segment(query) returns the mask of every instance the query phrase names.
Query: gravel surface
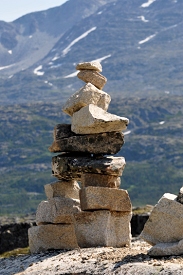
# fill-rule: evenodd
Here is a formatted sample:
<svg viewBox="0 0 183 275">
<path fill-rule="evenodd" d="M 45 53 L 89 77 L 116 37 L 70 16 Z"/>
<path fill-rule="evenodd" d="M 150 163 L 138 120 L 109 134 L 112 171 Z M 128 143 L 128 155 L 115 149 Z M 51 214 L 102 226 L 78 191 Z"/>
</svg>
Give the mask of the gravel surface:
<svg viewBox="0 0 183 275">
<path fill-rule="evenodd" d="M 183 256 L 173 256 L 169 257 L 153 258 L 146 254 L 150 247 L 147 243 L 137 238 L 133 238 L 131 247 L 117 248 L 107 247 L 87 248 L 78 250 L 66 251 L 62 250 L 30 255 L 20 255 L 15 257 L 11 257 L 7 259 L 3 258 L 0 258 L 0 275 L 13 275 L 17 274 L 22 275 L 63 275 L 61 274 L 70 275 L 74 275 L 107 274 L 123 274 L 128 275 L 132 274 L 139 275 L 153 274 L 170 275 L 183 275 Z"/>
</svg>

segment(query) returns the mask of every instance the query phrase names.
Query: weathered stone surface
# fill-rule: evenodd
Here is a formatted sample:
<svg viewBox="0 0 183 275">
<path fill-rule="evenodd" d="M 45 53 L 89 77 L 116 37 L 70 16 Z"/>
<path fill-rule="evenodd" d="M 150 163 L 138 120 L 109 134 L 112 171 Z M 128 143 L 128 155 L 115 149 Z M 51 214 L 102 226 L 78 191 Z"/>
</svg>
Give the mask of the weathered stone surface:
<svg viewBox="0 0 183 275">
<path fill-rule="evenodd" d="M 177 197 L 178 196 L 172 195 L 174 194 L 165 193 L 155 206 L 152 211 L 148 220 L 145 225 L 140 237 L 152 245 L 154 245 L 158 243 L 170 243 L 180 241 L 183 237 L 183 205 L 176 201 Z"/>
<path fill-rule="evenodd" d="M 81 175 L 81 182 L 82 188 L 90 186 L 106 187 L 111 188 L 119 188 L 120 186 L 121 181 L 120 177 L 108 175 L 94 174 L 85 173 Z"/>
<path fill-rule="evenodd" d="M 71 128 L 71 130 L 77 134 L 91 134 L 107 132 L 118 132 L 126 129 L 127 125 L 128 125 L 129 121 L 128 119 L 124 117 L 120 117 L 116 115 L 111 114 L 107 112 L 93 104 L 89 104 L 88 106 L 84 107 L 77 112 L 73 114 Z"/>
<path fill-rule="evenodd" d="M 182 204 L 183 204 L 183 187 L 182 187 L 179 192 L 178 196 L 177 197 L 177 201 Z"/>
<path fill-rule="evenodd" d="M 130 245 L 131 239 L 131 226 L 130 228 L 131 213 L 112 212 L 105 210 L 100 211 L 88 212 L 87 211 L 79 213 L 74 215 L 76 221 L 75 226 L 76 234 L 79 247 L 90 247 L 103 246 L 122 247 L 126 245 Z"/>
<path fill-rule="evenodd" d="M 75 233 L 74 225 L 72 224 L 64 224 L 60 225 L 48 224 L 46 225 L 35 226 L 30 228 L 29 228 L 28 232 L 29 240 L 29 245 L 31 253 L 36 253 L 43 252 L 49 249 L 73 249 L 78 248 L 78 246 Z"/>
<path fill-rule="evenodd" d="M 87 135 L 78 135 L 72 136 L 68 138 L 61 139 L 54 141 L 50 148 L 48 149 L 52 152 L 79 152 L 95 154 L 115 154 L 120 151 L 120 150 L 124 143 L 124 136 L 122 132 L 106 132 L 108 133 L 103 133 Z"/>
<path fill-rule="evenodd" d="M 81 211 L 80 208 L 80 204 L 79 200 L 75 200 L 67 198 L 56 197 L 51 199 L 47 201 L 42 201 L 39 205 L 37 209 L 36 216 L 36 222 L 39 226 L 39 224 L 50 223 L 73 223 L 73 214 Z"/>
<path fill-rule="evenodd" d="M 74 112 L 78 111 L 83 107 L 87 106 L 89 104 L 93 104 L 98 106 L 106 111 L 108 108 L 111 99 L 110 95 L 100 90 L 92 84 L 91 83 L 87 83 L 87 84 L 69 98 L 63 107 L 62 110 L 69 115 L 72 116 Z"/>
<path fill-rule="evenodd" d="M 94 70 L 100 72 L 102 72 L 102 64 L 101 66 L 100 62 L 96 61 L 90 61 L 92 62 L 88 62 L 78 63 L 76 67 L 76 70 L 87 70 L 85 69 L 90 70 Z"/>
<path fill-rule="evenodd" d="M 79 192 L 80 188 L 77 182 L 78 181 L 71 180 L 69 181 L 60 181 L 53 183 L 44 185 L 45 193 L 48 199 L 50 199 L 56 197 L 62 197 L 75 199 L 79 199 Z"/>
<path fill-rule="evenodd" d="M 71 137 L 71 136 L 75 135 L 75 133 L 71 131 L 71 124 L 57 124 L 54 128 L 53 135 L 54 141 L 59 140 L 65 138 Z"/>
<path fill-rule="evenodd" d="M 180 242 L 170 243 L 159 243 L 154 246 L 148 251 L 148 255 L 153 256 L 173 256 L 182 255 L 183 253 L 183 240 L 178 241 Z"/>
<path fill-rule="evenodd" d="M 102 75 L 96 71 L 92 70 L 81 70 L 77 75 L 79 79 L 83 80 L 84 82 L 93 84 L 95 86 L 99 89 L 102 89 L 106 83 L 107 82 L 107 78 Z"/>
<path fill-rule="evenodd" d="M 90 157 L 65 154 L 60 154 L 62 155 L 54 156 L 52 159 L 52 174 L 56 177 L 60 179 L 65 179 L 69 180 L 74 178 L 74 179 L 78 180 L 81 178 L 81 174 L 84 173 L 101 174 L 108 175 L 121 176 L 125 167 L 125 159 L 122 157 L 112 157 L 114 156 L 107 157 L 103 157 L 99 158 L 95 157 Z"/>
<path fill-rule="evenodd" d="M 96 187 L 91 186 L 84 188 L 80 189 L 80 198 L 81 208 L 83 211 L 88 210 L 99 210 L 103 209 L 113 211 L 130 212 L 132 211 L 132 207 L 130 199 L 127 191 L 122 189 L 118 189 L 101 187 Z"/>
</svg>

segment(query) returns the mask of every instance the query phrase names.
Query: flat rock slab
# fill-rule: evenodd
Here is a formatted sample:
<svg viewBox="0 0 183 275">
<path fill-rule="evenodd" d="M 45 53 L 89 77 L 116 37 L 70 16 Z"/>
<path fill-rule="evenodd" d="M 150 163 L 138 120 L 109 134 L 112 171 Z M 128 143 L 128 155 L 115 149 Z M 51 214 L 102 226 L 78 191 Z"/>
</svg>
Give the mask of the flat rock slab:
<svg viewBox="0 0 183 275">
<path fill-rule="evenodd" d="M 80 206 L 80 202 L 79 200 L 75 200 L 68 198 L 55 197 L 55 198 L 50 199 L 47 201 L 42 201 L 39 205 L 37 209 L 36 216 L 36 222 L 38 225 L 48 223 L 57 223 L 68 224 L 73 223 L 73 214 L 81 211 Z"/>
<path fill-rule="evenodd" d="M 94 174 L 85 173 L 81 175 L 81 184 L 82 188 L 90 186 L 106 187 L 111 188 L 119 188 L 120 186 L 121 181 L 120 177 L 108 175 Z"/>
<path fill-rule="evenodd" d="M 148 252 L 148 255 L 153 256 L 171 256 L 182 255 L 183 253 L 183 240 L 181 240 L 181 241 L 173 243 L 161 243 L 157 244 L 151 248 Z"/>
<path fill-rule="evenodd" d="M 125 130 L 128 124 L 129 124 L 129 120 L 128 119 L 124 117 L 120 117 L 116 115 L 111 114 L 107 112 L 93 104 L 89 104 L 88 106 L 84 107 L 77 112 L 73 114 L 71 126 L 71 130 L 77 134 L 91 134 L 107 132 L 119 132 Z"/>
<path fill-rule="evenodd" d="M 80 196 L 81 210 L 85 211 L 88 210 L 99 210 L 103 209 L 113 211 L 130 212 L 132 211 L 132 207 L 130 199 L 127 191 L 122 189 L 118 189 L 102 187 L 96 187 L 91 186 L 84 188 L 80 189 Z"/>
<path fill-rule="evenodd" d="M 100 174 L 107 175 L 121 176 L 125 167 L 125 159 L 122 157 L 112 157 L 114 156 L 107 157 L 103 157 L 99 158 L 95 157 L 84 157 L 76 155 L 62 154 L 63 155 L 54 156 L 52 159 L 52 172 L 54 176 L 60 179 L 65 179 L 69 180 L 74 179 L 78 180 L 81 178 L 81 174 L 84 173 Z"/>
<path fill-rule="evenodd" d="M 131 239 L 131 226 L 130 228 L 131 213 L 113 212 L 108 211 L 104 210 L 100 211 L 89 212 L 85 211 L 74 215 L 76 222 L 75 226 L 76 234 L 79 247 L 94 247 L 103 246 L 122 247 L 126 245 L 130 245 Z"/>
<path fill-rule="evenodd" d="M 71 131 L 71 124 L 58 124 L 54 127 L 53 136 L 54 141 L 59 140 L 65 138 L 71 137 L 75 135 L 75 133 Z"/>
<path fill-rule="evenodd" d="M 71 116 L 77 111 L 78 111 L 83 107 L 87 106 L 89 104 L 93 104 L 98 106 L 106 111 L 108 108 L 111 99 L 110 95 L 100 90 L 92 84 L 91 83 L 87 83 L 87 84 L 69 98 L 62 108 L 63 112 L 64 112 Z"/>
<path fill-rule="evenodd" d="M 49 184 L 44 185 L 45 193 L 48 199 L 49 199 L 56 197 L 62 197 L 75 199 L 79 199 L 79 192 L 80 188 L 77 182 L 77 181 L 72 180 L 70 181 L 60 181 Z"/>
<path fill-rule="evenodd" d="M 124 143 L 124 136 L 122 132 L 109 132 L 107 133 L 92 134 L 86 135 L 77 135 L 66 138 L 60 139 L 53 142 L 49 149 L 52 152 L 78 152 L 96 154 L 115 154 L 120 151 L 120 150 Z"/>
<path fill-rule="evenodd" d="M 78 78 L 87 83 L 91 83 L 92 84 L 99 89 L 101 89 L 102 90 L 107 81 L 107 78 L 102 75 L 98 72 L 94 70 L 82 70 L 77 74 Z"/>
<path fill-rule="evenodd" d="M 152 211 L 147 222 L 146 223 L 142 232 L 140 236 L 142 238 L 150 244 L 153 245 L 160 243 L 168 243 L 177 242 L 183 239 L 183 205 L 176 201 L 177 197 L 178 196 L 172 195 L 174 194 L 165 193 L 155 206 Z"/>
<path fill-rule="evenodd" d="M 100 62 L 96 61 L 92 61 L 90 62 L 86 62 L 78 63 L 76 67 L 76 70 L 94 70 L 100 72 L 102 72 L 102 64 L 101 66 Z"/>
<path fill-rule="evenodd" d="M 60 225 L 48 224 L 46 225 L 35 226 L 30 228 L 29 227 L 28 233 L 29 241 L 29 245 L 31 253 L 36 253 L 43 252 L 49 249 L 73 249 L 78 248 L 77 240 L 76 238 L 74 226 L 73 224 L 68 224 Z"/>
</svg>

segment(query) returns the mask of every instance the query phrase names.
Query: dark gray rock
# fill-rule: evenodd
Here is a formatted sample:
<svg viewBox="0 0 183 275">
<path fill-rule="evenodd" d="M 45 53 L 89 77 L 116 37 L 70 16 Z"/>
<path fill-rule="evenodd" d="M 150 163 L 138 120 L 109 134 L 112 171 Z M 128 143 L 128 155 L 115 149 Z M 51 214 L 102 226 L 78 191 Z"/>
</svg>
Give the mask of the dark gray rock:
<svg viewBox="0 0 183 275">
<path fill-rule="evenodd" d="M 177 197 L 177 201 L 182 204 L 183 204 L 183 187 L 182 187 L 179 192 L 178 196 Z"/>
<path fill-rule="evenodd" d="M 60 179 L 63 179 L 68 180 L 73 179 L 80 180 L 81 176 L 82 173 L 86 173 L 103 174 L 108 175 L 121 176 L 123 171 L 125 167 L 125 159 L 122 157 L 101 157 L 103 156 L 98 157 L 94 156 L 94 157 L 89 156 L 80 154 L 74 154 L 76 155 L 70 154 L 62 154 L 52 158 L 52 174 L 56 177 Z"/>
<path fill-rule="evenodd" d="M 70 129 L 70 125 L 57 125 L 55 128 L 54 135 L 54 139 L 55 139 L 53 143 L 48 149 L 52 152 L 79 152 L 95 154 L 115 154 L 120 151 L 120 150 L 124 143 L 124 135 L 120 132 L 111 132 L 95 134 L 81 135 L 77 135 L 73 133 Z"/>
</svg>

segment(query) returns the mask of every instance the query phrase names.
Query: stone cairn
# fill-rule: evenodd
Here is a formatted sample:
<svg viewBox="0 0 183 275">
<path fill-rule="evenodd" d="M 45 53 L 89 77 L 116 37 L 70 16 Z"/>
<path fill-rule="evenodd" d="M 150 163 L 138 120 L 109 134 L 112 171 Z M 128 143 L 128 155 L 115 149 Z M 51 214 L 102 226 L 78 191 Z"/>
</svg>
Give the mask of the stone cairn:
<svg viewBox="0 0 183 275">
<path fill-rule="evenodd" d="M 121 117 L 108 113 L 107 110 L 111 99 L 109 95 L 102 90 L 107 80 L 105 77 L 100 74 L 102 67 L 100 63 L 96 62 L 89 62 L 79 63 L 76 68 L 79 72 L 78 77 L 86 83 L 82 88 L 70 97 L 63 107 L 63 111 L 71 117 L 71 124 L 58 124 L 54 129 L 54 140 L 49 150 L 55 153 L 60 151 L 60 154 L 52 158 L 52 173 L 59 181 L 45 185 L 45 192 L 47 197 L 47 201 L 43 201 L 39 204 L 36 215 L 36 220 L 37 226 L 31 227 L 28 232 L 30 249 L 32 253 L 40 252 L 50 249 L 74 249 L 80 247 L 92 247 L 103 246 L 122 247 L 130 244 L 131 240 L 131 229 L 130 222 L 132 215 L 132 206 L 127 190 L 119 189 L 120 185 L 120 178 L 125 166 L 125 159 L 122 157 L 114 157 L 109 155 L 115 154 L 120 150 L 124 143 L 124 136 L 121 131 L 125 130 L 129 122 L 127 118 Z M 80 182 L 81 188 L 79 187 L 78 182 Z"/>
</svg>

